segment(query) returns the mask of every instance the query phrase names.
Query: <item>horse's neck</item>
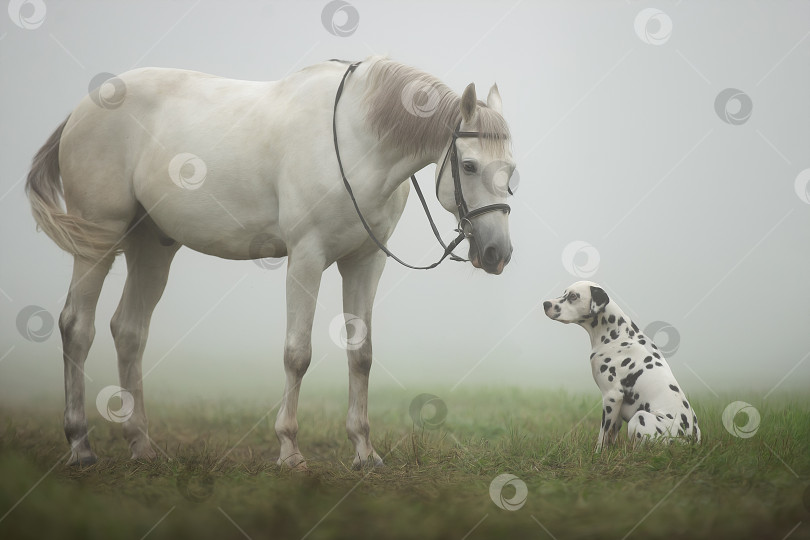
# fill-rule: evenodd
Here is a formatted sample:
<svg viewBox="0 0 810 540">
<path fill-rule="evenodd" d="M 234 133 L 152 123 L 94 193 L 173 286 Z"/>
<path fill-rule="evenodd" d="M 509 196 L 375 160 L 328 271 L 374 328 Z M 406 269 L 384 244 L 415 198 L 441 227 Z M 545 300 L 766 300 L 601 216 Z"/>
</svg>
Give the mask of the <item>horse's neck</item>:
<svg viewBox="0 0 810 540">
<path fill-rule="evenodd" d="M 410 176 L 432 163 L 437 163 L 443 154 L 437 155 L 433 152 L 428 151 L 418 152 L 415 156 L 411 151 L 398 148 L 394 145 L 384 144 L 382 138 L 395 137 L 397 126 L 394 126 L 389 133 L 384 134 L 380 137 L 368 135 L 363 138 L 363 142 L 360 147 L 362 159 L 372 161 L 379 170 L 384 170 L 386 175 L 380 186 L 381 192 L 384 198 L 388 197 L 404 182 L 408 180 Z M 365 122 L 366 107 L 361 98 L 350 99 L 356 109 L 352 116 L 357 122 Z M 355 74 L 361 78 L 367 76 L 365 70 L 369 66 L 365 63 L 359 66 Z M 357 133 L 367 132 L 369 125 L 356 125 Z M 452 132 L 448 130 L 447 137 L 449 142 Z"/>
</svg>

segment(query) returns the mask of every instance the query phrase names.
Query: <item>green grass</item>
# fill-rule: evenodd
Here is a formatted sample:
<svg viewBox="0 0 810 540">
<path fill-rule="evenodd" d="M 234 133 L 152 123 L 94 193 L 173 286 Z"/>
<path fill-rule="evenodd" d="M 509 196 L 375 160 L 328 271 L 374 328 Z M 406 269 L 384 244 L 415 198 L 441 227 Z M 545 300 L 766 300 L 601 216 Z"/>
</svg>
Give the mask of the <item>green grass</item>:
<svg viewBox="0 0 810 540">
<path fill-rule="evenodd" d="M 0 516 L 13 508 L 0 523 L 0 538 L 246 538 L 466 538 L 595 538 L 702 538 L 810 538 L 810 398 L 799 396 L 692 396 L 704 437 L 702 445 L 653 445 L 632 452 L 623 433 L 619 444 L 597 455 L 593 451 L 600 413 L 598 394 L 571 395 L 560 392 L 484 388 L 439 392 L 449 410 L 446 422 L 437 430 L 415 430 L 407 411 L 415 392 L 379 391 L 371 396 L 372 439 L 387 465 L 384 469 L 351 471 L 352 449 L 345 436 L 345 400 L 337 395 L 301 398 L 299 443 L 310 465 L 306 473 L 277 468 L 278 445 L 272 430 L 275 410 L 261 420 L 272 401 L 150 403 L 151 436 L 169 457 L 150 462 L 130 462 L 118 425 L 104 421 L 89 403 L 91 439 L 100 463 L 83 470 L 64 467 L 67 445 L 61 430 L 61 410 L 0 406 Z M 729 435 L 720 420 L 724 406 L 738 398 L 753 403 L 761 413 L 761 425 L 755 436 L 746 440 Z M 529 488 L 526 504 L 516 512 L 499 509 L 489 497 L 489 483 L 502 472 L 516 475 Z M 508 486 L 503 493 L 508 498 L 515 492 Z"/>
</svg>

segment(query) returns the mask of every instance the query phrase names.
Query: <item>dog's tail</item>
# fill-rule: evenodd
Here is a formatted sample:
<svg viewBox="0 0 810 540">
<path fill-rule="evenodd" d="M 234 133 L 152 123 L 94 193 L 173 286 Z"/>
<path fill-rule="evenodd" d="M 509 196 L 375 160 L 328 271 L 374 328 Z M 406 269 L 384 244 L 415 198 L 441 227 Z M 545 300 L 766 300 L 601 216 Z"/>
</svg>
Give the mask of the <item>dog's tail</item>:
<svg viewBox="0 0 810 540">
<path fill-rule="evenodd" d="M 25 188 L 37 226 L 42 230 L 62 249 L 76 256 L 91 260 L 98 260 L 114 251 L 117 239 L 114 233 L 77 215 L 69 214 L 62 210 L 63 190 L 60 178 L 59 155 L 60 140 L 69 116 L 51 135 L 34 157 Z"/>
</svg>

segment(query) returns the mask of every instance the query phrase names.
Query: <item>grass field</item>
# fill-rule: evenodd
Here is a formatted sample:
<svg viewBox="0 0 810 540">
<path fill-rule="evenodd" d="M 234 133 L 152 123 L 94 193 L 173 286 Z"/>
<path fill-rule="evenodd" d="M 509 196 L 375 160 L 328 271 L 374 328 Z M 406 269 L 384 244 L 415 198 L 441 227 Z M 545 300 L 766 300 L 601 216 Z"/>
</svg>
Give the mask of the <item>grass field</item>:
<svg viewBox="0 0 810 540">
<path fill-rule="evenodd" d="M 130 462 L 119 425 L 105 421 L 89 403 L 91 438 L 100 462 L 83 470 L 64 467 L 67 445 L 61 430 L 61 409 L 0 406 L 0 538 L 166 538 L 420 538 L 484 539 L 489 538 L 810 538 L 810 397 L 797 395 L 691 396 L 704 436 L 703 445 L 652 446 L 633 452 L 625 441 L 598 455 L 593 450 L 600 413 L 598 393 L 570 395 L 560 392 L 480 388 L 440 393 L 449 413 L 438 429 L 416 428 L 408 412 L 414 393 L 379 390 L 370 397 L 373 442 L 387 463 L 384 469 L 351 471 L 352 449 L 345 436 L 345 401 L 339 394 L 301 399 L 299 442 L 310 466 L 307 472 L 294 472 L 276 467 L 278 447 L 272 427 L 275 416 L 271 401 L 161 403 L 152 398 L 150 434 L 165 455 L 153 462 Z M 720 417 L 727 404 L 740 398 L 755 405 L 762 418 L 755 436 L 741 439 L 727 432 Z M 499 508 L 490 497 L 490 483 L 501 473 L 511 473 L 524 483 L 528 493 L 523 507 L 512 511 Z M 509 500 L 519 493 L 514 483 L 501 492 Z"/>
</svg>

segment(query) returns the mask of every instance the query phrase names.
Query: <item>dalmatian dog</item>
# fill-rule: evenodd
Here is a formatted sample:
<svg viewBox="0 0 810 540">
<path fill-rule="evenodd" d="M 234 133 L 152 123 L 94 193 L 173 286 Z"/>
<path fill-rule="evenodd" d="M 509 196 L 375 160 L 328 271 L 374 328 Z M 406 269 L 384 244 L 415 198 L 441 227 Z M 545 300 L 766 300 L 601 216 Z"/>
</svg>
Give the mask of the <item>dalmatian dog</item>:
<svg viewBox="0 0 810 540">
<path fill-rule="evenodd" d="M 551 319 L 565 323 L 576 323 L 587 331 L 591 340 L 590 360 L 593 376 L 602 394 L 602 421 L 596 451 L 600 451 L 603 445 L 615 442 L 623 421 L 627 422 L 628 436 L 634 443 L 654 439 L 671 440 L 675 439 L 701 441 L 696 415 L 663 356 L 653 342 L 642 333 L 638 327 L 610 298 L 598 284 L 581 280 L 567 288 L 561 297 L 543 302 L 545 314 Z"/>
</svg>

